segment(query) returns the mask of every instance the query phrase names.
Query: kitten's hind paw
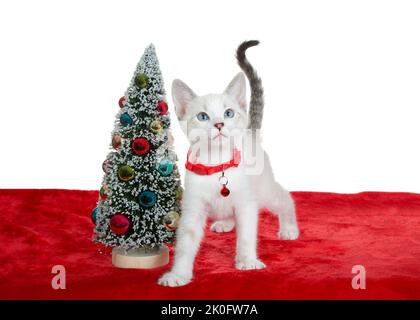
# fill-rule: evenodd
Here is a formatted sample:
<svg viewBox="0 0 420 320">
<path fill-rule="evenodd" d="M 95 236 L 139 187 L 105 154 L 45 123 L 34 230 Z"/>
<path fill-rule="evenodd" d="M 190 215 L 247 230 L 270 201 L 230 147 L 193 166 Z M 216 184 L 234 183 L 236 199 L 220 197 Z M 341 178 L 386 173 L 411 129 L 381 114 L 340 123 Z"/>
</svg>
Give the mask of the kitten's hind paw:
<svg viewBox="0 0 420 320">
<path fill-rule="evenodd" d="M 230 220 L 220 220 L 213 223 L 210 228 L 212 232 L 223 233 L 232 231 L 234 229 L 235 223 L 233 219 L 228 219 Z"/>
<path fill-rule="evenodd" d="M 169 273 L 165 273 L 158 281 L 158 284 L 164 286 L 174 287 L 183 286 L 191 282 L 191 277 L 181 276 L 176 274 L 172 272 L 167 272 Z"/>
<path fill-rule="evenodd" d="M 266 268 L 266 265 L 264 263 L 257 259 L 254 259 L 250 260 L 238 261 L 236 264 L 236 269 L 241 270 L 247 270 L 262 269 Z"/>
<path fill-rule="evenodd" d="M 296 240 L 299 236 L 299 230 L 297 226 L 295 225 L 286 225 L 281 227 L 279 233 L 278 232 L 278 237 L 283 240 Z"/>
</svg>

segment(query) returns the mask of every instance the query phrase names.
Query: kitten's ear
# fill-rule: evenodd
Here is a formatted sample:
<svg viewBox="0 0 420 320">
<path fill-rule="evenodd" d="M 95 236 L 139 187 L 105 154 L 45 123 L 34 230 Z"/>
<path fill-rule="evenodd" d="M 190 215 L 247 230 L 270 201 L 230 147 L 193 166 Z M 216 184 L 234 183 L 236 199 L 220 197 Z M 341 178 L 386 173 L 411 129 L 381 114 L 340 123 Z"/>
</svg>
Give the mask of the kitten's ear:
<svg viewBox="0 0 420 320">
<path fill-rule="evenodd" d="M 240 72 L 233 79 L 229 84 L 225 90 L 224 93 L 230 96 L 237 101 L 241 108 L 246 109 L 246 84 L 245 77 L 244 73 Z"/>
<path fill-rule="evenodd" d="M 196 97 L 196 94 L 182 81 L 178 79 L 175 79 L 172 84 L 172 96 L 174 103 L 175 109 L 177 116 L 180 121 L 185 116 L 188 103 Z"/>
</svg>

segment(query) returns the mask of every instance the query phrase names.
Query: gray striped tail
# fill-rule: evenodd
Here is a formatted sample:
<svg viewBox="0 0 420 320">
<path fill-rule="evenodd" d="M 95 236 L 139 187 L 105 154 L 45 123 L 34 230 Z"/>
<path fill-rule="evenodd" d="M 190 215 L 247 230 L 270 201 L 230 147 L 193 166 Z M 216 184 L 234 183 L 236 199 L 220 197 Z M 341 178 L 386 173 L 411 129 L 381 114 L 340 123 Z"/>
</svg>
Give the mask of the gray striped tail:
<svg viewBox="0 0 420 320">
<path fill-rule="evenodd" d="M 257 73 L 248 60 L 245 53 L 248 48 L 258 45 L 260 41 L 254 40 L 242 42 L 237 50 L 236 55 L 237 60 L 240 67 L 243 71 L 247 77 L 249 81 L 251 90 L 251 95 L 249 111 L 249 120 L 248 129 L 260 129 L 262 123 L 264 103 L 264 91 L 262 86 L 262 82 Z"/>
</svg>

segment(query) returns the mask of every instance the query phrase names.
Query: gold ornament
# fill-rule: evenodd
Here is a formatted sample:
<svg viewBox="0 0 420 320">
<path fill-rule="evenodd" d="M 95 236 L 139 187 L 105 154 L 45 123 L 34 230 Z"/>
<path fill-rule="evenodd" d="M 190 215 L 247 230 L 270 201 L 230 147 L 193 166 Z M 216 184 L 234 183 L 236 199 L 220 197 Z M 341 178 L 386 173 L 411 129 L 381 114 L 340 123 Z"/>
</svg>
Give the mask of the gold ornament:
<svg viewBox="0 0 420 320">
<path fill-rule="evenodd" d="M 141 74 L 137 74 L 135 78 L 135 84 L 142 89 L 147 87 L 149 83 L 149 79 L 147 75 L 143 73 L 139 73 Z"/>
<path fill-rule="evenodd" d="M 178 187 L 175 192 L 175 196 L 177 200 L 181 200 L 182 199 L 183 189 L 182 187 Z"/>
<path fill-rule="evenodd" d="M 124 165 L 120 167 L 118 171 L 118 177 L 123 181 L 128 181 L 133 179 L 134 177 L 135 172 L 133 168 L 127 165 Z"/>
<path fill-rule="evenodd" d="M 179 213 L 175 211 L 169 211 L 164 217 L 162 222 L 167 229 L 171 231 L 175 230 L 177 228 L 180 217 Z"/>
<path fill-rule="evenodd" d="M 101 188 L 99 194 L 100 194 L 100 198 L 102 199 L 106 199 L 107 198 L 109 193 L 109 189 L 107 185 L 105 183 Z"/>
<path fill-rule="evenodd" d="M 155 133 L 158 133 L 162 131 L 163 127 L 162 122 L 158 120 L 154 120 L 151 124 L 150 127 L 151 131 Z"/>
</svg>

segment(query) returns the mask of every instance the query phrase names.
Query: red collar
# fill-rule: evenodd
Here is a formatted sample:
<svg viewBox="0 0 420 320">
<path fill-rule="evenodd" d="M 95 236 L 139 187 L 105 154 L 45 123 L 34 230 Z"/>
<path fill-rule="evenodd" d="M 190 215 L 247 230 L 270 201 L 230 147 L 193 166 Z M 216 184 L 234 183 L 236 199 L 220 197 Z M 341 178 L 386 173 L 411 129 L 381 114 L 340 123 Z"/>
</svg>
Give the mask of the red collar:
<svg viewBox="0 0 420 320">
<path fill-rule="evenodd" d="M 211 175 L 215 173 L 223 171 L 231 167 L 238 167 L 239 164 L 241 160 L 241 154 L 239 150 L 235 149 L 233 151 L 233 158 L 229 161 L 218 165 L 212 166 L 208 166 L 201 164 L 197 163 L 193 163 L 189 161 L 189 157 L 191 153 L 191 148 L 188 152 L 187 156 L 187 160 L 185 165 L 186 169 L 195 173 L 199 175 Z"/>
</svg>

